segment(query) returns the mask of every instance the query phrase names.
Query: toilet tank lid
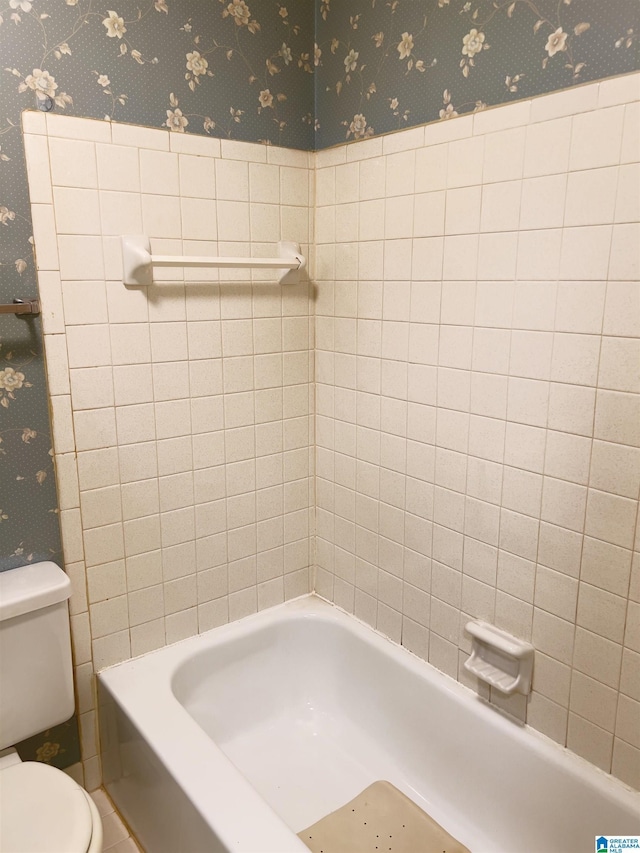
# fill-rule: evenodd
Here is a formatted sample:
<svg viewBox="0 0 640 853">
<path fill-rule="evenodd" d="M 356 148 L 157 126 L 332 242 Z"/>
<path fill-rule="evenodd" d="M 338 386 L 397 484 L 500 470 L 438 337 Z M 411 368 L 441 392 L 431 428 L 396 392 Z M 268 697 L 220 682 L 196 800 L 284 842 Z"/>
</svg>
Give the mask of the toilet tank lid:
<svg viewBox="0 0 640 853">
<path fill-rule="evenodd" d="M 70 579 L 60 567 L 48 560 L 0 572 L 0 621 L 2 621 L 55 604 L 68 599 L 72 593 Z"/>
</svg>

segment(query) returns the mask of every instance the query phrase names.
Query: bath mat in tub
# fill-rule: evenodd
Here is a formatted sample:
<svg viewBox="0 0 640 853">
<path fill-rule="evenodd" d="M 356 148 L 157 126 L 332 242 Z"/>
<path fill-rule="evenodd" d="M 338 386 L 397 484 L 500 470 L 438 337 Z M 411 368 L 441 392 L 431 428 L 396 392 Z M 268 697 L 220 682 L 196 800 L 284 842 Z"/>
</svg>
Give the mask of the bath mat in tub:
<svg viewBox="0 0 640 853">
<path fill-rule="evenodd" d="M 471 853 L 468 849 L 458 842 L 428 815 L 389 782 L 377 781 L 348 803 L 298 834 L 301 839 L 313 853 L 398 853 Z"/>
</svg>

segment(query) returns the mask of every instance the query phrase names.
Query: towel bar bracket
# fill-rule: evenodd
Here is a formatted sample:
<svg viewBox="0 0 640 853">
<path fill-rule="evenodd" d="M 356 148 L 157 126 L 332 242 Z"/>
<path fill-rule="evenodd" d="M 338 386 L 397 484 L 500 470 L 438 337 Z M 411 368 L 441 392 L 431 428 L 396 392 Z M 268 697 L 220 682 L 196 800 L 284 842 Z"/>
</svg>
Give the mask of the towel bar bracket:
<svg viewBox="0 0 640 853">
<path fill-rule="evenodd" d="M 0 314 L 29 315 L 39 315 L 41 310 L 39 299 L 21 299 L 15 298 L 11 304 L 0 304 Z"/>
</svg>

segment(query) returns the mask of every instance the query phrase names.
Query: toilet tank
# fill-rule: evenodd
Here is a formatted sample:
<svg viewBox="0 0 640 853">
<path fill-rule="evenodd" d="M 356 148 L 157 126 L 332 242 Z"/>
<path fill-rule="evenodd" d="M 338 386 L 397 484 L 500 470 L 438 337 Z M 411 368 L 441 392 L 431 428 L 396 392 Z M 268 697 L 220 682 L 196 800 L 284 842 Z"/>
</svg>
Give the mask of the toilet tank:
<svg viewBox="0 0 640 853">
<path fill-rule="evenodd" d="M 67 601 L 72 591 L 69 577 L 53 562 L 40 562 L 0 573 L 0 750 L 13 745 L 50 727 L 68 720 L 74 712 L 74 701 L 70 630 Z"/>
</svg>

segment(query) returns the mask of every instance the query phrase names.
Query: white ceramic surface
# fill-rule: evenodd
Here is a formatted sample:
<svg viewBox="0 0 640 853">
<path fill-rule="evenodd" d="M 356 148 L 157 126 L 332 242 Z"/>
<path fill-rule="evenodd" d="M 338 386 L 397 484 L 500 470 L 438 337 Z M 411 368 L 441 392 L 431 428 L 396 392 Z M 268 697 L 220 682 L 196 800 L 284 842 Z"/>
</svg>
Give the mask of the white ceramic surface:
<svg viewBox="0 0 640 853">
<path fill-rule="evenodd" d="M 41 562 L 0 573 L 0 749 L 4 749 L 70 718 L 74 711 L 71 644 L 67 600 L 72 591 L 68 576 L 53 562 Z"/>
<path fill-rule="evenodd" d="M 591 849 L 595 835 L 636 833 L 640 822 L 638 795 L 549 740 L 489 707 L 465 688 L 347 614 L 310 595 L 101 672 L 100 677 L 107 789 L 149 853 L 161 853 L 177 843 L 183 853 L 204 848 L 214 851 L 305 851 L 295 833 L 349 800 L 375 779 L 389 779 L 475 853 L 571 853 Z"/>
</svg>

